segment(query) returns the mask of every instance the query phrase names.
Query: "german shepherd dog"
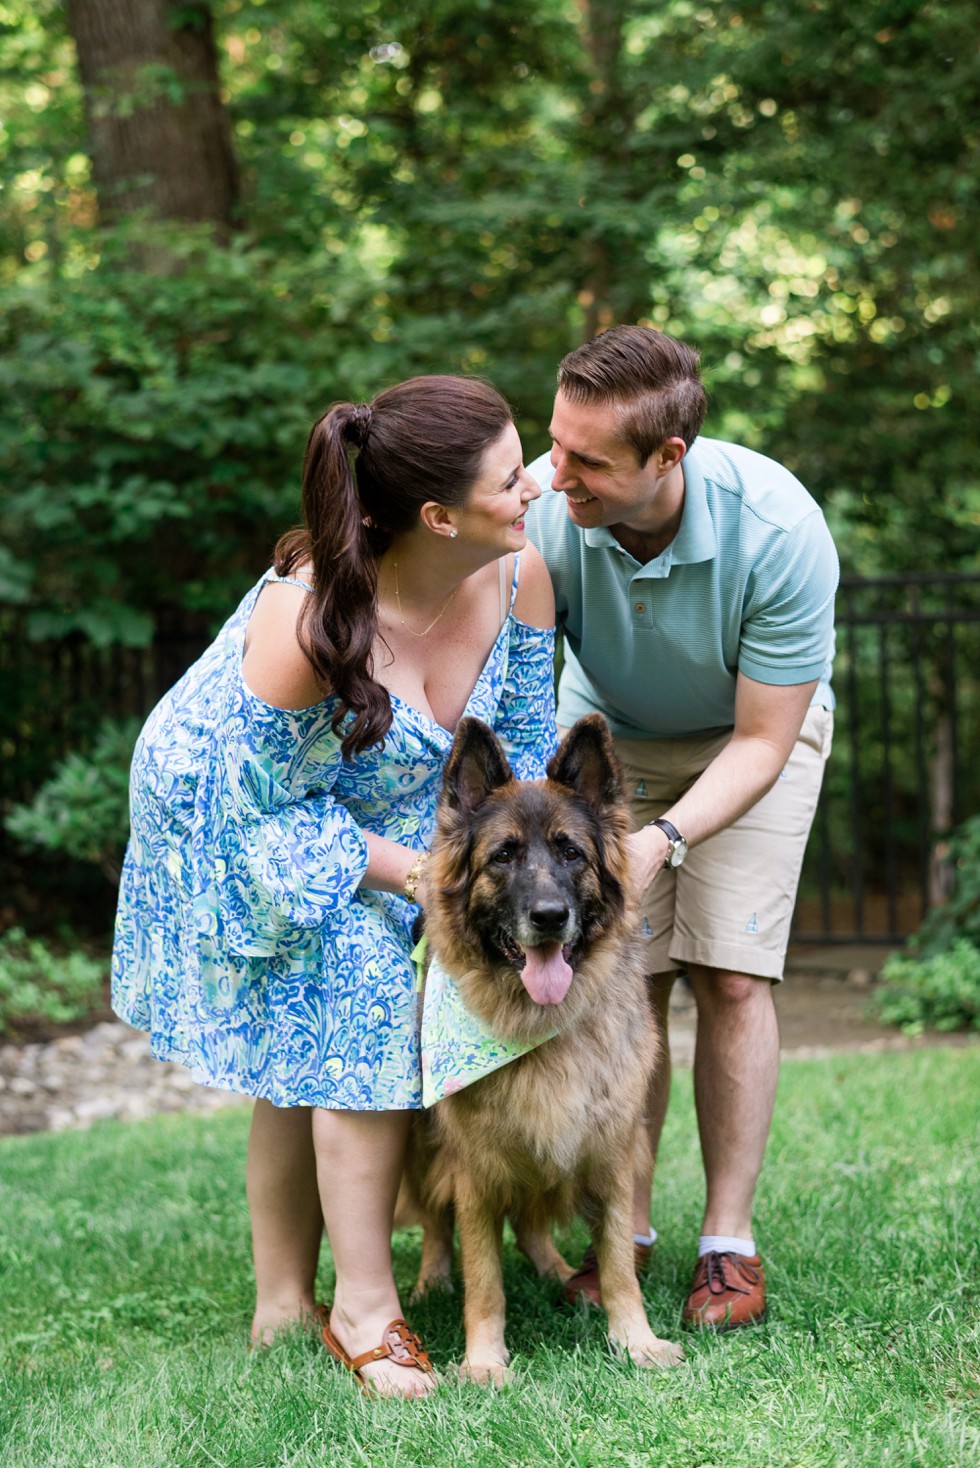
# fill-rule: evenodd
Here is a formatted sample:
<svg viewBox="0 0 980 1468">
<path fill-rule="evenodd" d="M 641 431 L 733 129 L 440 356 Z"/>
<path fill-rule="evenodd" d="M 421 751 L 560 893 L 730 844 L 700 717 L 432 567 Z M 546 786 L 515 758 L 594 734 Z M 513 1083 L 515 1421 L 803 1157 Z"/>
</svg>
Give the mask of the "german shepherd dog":
<svg viewBox="0 0 980 1468">
<path fill-rule="evenodd" d="M 628 822 L 619 767 L 605 719 L 595 714 L 577 721 L 551 761 L 546 780 L 517 782 L 493 731 L 475 718 L 461 720 L 446 770 L 428 871 L 426 925 L 431 953 L 455 982 L 464 1005 L 497 1037 L 523 1043 L 553 1037 L 419 1114 L 410 1147 L 405 1190 L 426 1227 L 418 1290 L 449 1282 L 454 1218 L 459 1229 L 467 1355 L 460 1371 L 470 1380 L 500 1384 L 507 1372 L 501 1245 L 503 1219 L 510 1217 L 520 1246 L 541 1273 L 572 1274 L 551 1240 L 551 1226 L 579 1212 L 589 1224 L 598 1258 L 611 1343 L 641 1366 L 665 1366 L 682 1359 L 680 1348 L 655 1336 L 647 1321 L 635 1272 L 631 1219 L 635 1147 L 658 1044 L 626 874 Z"/>
</svg>

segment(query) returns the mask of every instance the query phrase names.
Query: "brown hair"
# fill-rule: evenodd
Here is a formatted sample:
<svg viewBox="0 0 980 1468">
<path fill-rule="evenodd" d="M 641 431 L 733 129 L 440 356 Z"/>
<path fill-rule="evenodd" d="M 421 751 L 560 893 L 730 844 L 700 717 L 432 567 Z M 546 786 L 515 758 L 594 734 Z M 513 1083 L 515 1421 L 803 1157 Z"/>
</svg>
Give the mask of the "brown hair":
<svg viewBox="0 0 980 1468">
<path fill-rule="evenodd" d="M 688 449 L 702 428 L 707 408 L 707 396 L 700 378 L 699 354 L 684 344 L 652 328 L 626 324 L 610 328 L 567 355 L 558 367 L 558 390 L 573 403 L 615 403 L 620 411 L 623 436 L 637 451 L 641 467 L 669 437 L 682 437 Z"/>
<path fill-rule="evenodd" d="M 372 653 L 377 631 L 377 563 L 395 536 L 414 527 L 423 504 L 462 505 L 480 472 L 484 453 L 513 419 L 508 403 L 490 384 L 476 378 L 434 375 L 412 378 L 380 393 L 370 404 L 336 403 L 315 423 L 308 438 L 303 471 L 303 526 L 284 535 L 275 548 L 274 565 L 278 575 L 288 575 L 307 559 L 313 562 L 313 590 L 303 609 L 299 631 L 301 645 L 317 677 L 338 697 L 338 707 L 331 722 L 336 733 L 349 714 L 354 716 L 343 732 L 342 751 L 346 759 L 383 740 L 392 722 L 391 696 L 372 674 Z"/>
</svg>

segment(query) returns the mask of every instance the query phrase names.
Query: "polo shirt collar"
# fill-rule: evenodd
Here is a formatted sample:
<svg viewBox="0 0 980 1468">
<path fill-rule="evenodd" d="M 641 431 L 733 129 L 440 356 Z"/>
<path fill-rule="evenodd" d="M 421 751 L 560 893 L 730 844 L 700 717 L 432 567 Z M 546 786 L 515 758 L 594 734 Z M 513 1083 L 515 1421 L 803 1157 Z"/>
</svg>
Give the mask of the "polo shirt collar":
<svg viewBox="0 0 980 1468">
<path fill-rule="evenodd" d="M 717 551 L 717 537 L 708 505 L 705 481 L 696 461 L 697 440 L 684 459 L 685 496 L 684 509 L 678 534 L 662 554 L 649 564 L 654 565 L 664 561 L 669 565 L 696 564 L 714 559 Z M 607 527 L 584 529 L 584 539 L 587 546 L 596 548 L 609 547 L 620 549 L 619 543 Z"/>
</svg>

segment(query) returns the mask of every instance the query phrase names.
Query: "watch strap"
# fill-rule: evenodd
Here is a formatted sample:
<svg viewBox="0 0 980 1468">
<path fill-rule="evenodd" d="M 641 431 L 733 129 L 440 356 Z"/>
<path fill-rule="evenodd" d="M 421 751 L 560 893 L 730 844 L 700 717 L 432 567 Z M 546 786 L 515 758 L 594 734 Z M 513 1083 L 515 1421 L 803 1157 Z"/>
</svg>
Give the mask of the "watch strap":
<svg viewBox="0 0 980 1468">
<path fill-rule="evenodd" d="M 674 843 L 682 842 L 686 845 L 686 840 L 673 824 L 664 818 L 656 818 L 647 824 L 655 826 L 663 831 L 670 841 Z"/>
</svg>

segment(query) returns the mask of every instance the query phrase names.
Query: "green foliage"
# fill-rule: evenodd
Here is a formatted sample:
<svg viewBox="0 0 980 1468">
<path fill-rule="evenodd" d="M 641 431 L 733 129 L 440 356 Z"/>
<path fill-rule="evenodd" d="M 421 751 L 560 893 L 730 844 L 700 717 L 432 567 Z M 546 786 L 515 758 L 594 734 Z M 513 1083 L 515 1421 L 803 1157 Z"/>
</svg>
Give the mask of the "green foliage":
<svg viewBox="0 0 980 1468">
<path fill-rule="evenodd" d="M 56 953 L 40 939 L 28 937 L 20 927 L 13 927 L 0 935 L 0 1035 L 18 1023 L 29 1019 L 61 1024 L 81 1019 L 98 1008 L 101 1002 L 106 974 L 105 964 L 76 949 L 63 954 Z"/>
<path fill-rule="evenodd" d="M 99 229 L 79 89 L 60 5 L 13 0 L 0 31 L 0 160 L 12 181 L 0 204 L 0 475 L 13 487 L 0 514 L 0 595 L 31 605 L 38 637 L 80 627 L 88 637 L 144 643 L 168 605 L 224 613 L 297 513 L 301 450 L 311 419 L 331 400 L 365 395 L 415 371 L 471 369 L 493 377 L 516 404 L 529 456 L 544 449 L 555 361 L 586 334 L 615 319 L 646 319 L 701 345 L 714 403 L 709 432 L 742 438 L 787 460 L 828 507 L 849 570 L 976 566 L 980 500 L 972 395 L 980 315 L 973 255 L 980 219 L 973 107 L 978 81 L 972 6 L 961 0 L 904 8 L 776 4 L 603 3 L 422 0 L 292 0 L 275 11 L 255 0 L 220 0 L 213 8 L 243 186 L 243 235 L 225 252 L 195 233 L 135 219 L 116 231 Z M 153 231 L 172 267 L 158 276 L 135 271 L 133 242 Z"/>
<path fill-rule="evenodd" d="M 172 241 L 185 260 L 182 271 L 151 278 L 125 264 L 122 235 L 93 268 L 76 277 L 26 272 L 0 295 L 0 476 L 12 487 L 0 507 L 0 534 L 19 578 L 12 590 L 34 608 L 32 634 L 51 637 L 78 627 L 95 640 L 148 641 L 156 618 L 170 605 L 224 613 L 248 580 L 266 564 L 276 537 L 298 517 L 300 463 L 308 425 L 331 399 L 363 387 L 348 365 L 330 318 L 338 296 L 364 294 L 356 279 L 370 274 L 354 260 L 347 272 L 326 271 L 326 261 L 282 262 L 243 242 L 223 251 L 185 233 Z"/>
<path fill-rule="evenodd" d="M 942 1031 L 966 1029 L 980 1030 L 980 949 L 967 939 L 957 939 L 948 950 L 927 958 L 916 959 L 899 955 L 889 960 L 883 971 L 884 986 L 875 996 L 875 1011 L 885 1023 L 900 1026 L 906 1034 L 917 1035 L 930 1028 Z"/>
<path fill-rule="evenodd" d="M 72 752 L 61 762 L 29 803 L 13 806 L 5 821 L 7 831 L 22 842 L 62 853 L 74 859 L 95 864 L 114 882 L 118 877 L 129 828 L 128 793 L 129 768 L 141 721 L 132 719 L 120 721 L 105 720 L 88 752 Z"/>
<path fill-rule="evenodd" d="M 64 225 L 69 212 L 92 213 L 88 204 L 90 165 L 85 153 L 81 113 L 81 88 L 75 69 L 75 55 L 68 39 L 65 7 L 61 0 L 6 0 L 0 8 L 0 177 L 0 280 L 10 279 L 28 262 L 46 260 L 61 263 L 65 245 Z"/>
<path fill-rule="evenodd" d="M 909 943 L 913 953 L 926 958 L 940 955 L 959 939 L 965 939 L 980 949 L 980 814 L 964 822 L 955 833 L 950 844 L 950 858 L 954 875 L 954 889 L 948 900 L 930 911 L 918 932 Z"/>
<path fill-rule="evenodd" d="M 900 1026 L 906 1033 L 917 1034 L 930 1027 L 940 1030 L 980 1029 L 980 815 L 962 824 L 951 841 L 951 858 L 955 875 L 954 892 L 946 902 L 931 909 L 904 953 L 891 958 L 882 972 L 883 985 L 874 998 L 874 1010 L 887 1023 Z"/>
</svg>

